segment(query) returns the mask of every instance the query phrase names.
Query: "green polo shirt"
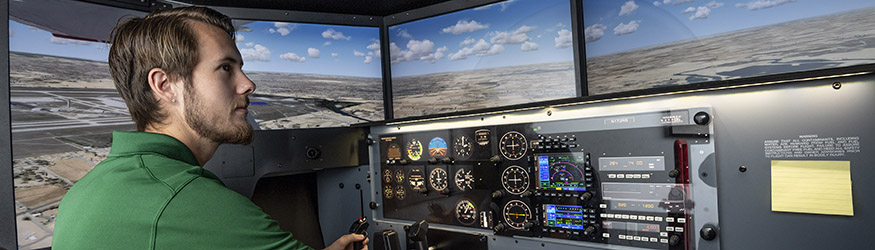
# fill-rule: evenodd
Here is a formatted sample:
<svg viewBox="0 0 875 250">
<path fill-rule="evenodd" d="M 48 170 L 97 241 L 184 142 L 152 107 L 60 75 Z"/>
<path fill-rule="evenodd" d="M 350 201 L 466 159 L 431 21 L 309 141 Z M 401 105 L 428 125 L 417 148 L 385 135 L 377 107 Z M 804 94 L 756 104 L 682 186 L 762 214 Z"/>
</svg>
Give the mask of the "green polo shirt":
<svg viewBox="0 0 875 250">
<path fill-rule="evenodd" d="M 60 204 L 53 236 L 53 249 L 313 249 L 292 238 L 290 233 L 282 231 L 278 224 L 247 198 L 225 187 L 215 174 L 200 167 L 194 155 L 183 143 L 167 135 L 141 132 L 114 132 L 111 151 L 107 158 L 74 185 L 63 198 Z"/>
</svg>

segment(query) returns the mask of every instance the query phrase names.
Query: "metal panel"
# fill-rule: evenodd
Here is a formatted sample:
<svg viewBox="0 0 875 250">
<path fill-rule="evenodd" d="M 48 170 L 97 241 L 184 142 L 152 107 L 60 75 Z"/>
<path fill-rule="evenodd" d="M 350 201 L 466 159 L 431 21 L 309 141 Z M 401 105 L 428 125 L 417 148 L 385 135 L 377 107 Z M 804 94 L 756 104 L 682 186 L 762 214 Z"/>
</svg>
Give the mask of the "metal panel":
<svg viewBox="0 0 875 250">
<path fill-rule="evenodd" d="M 15 215 L 14 194 L 12 168 L 11 129 L 9 94 L 9 50 L 9 39 L 0 39 L 0 70 L 0 74 L 7 77 L 0 77 L 0 108 L 0 137 L 4 138 L 0 143 L 0 225 L 10 225 L 0 227 L 0 248 L 13 249 L 17 248 L 17 233 Z M 0 16 L 8 16 L 8 1 L 4 0 L 0 2 Z M 0 34 L 8 34 L 9 30 L 8 21 L 0 25 Z"/>
<path fill-rule="evenodd" d="M 372 192 L 369 184 L 370 180 L 370 176 L 368 172 L 368 166 L 361 166 L 359 167 L 328 169 L 317 172 L 317 183 L 319 210 L 319 220 L 325 245 L 329 245 L 341 236 L 349 233 L 349 229 L 353 222 L 360 217 L 368 217 L 369 224 L 374 225 L 368 213 L 366 214 L 370 200 L 366 198 L 368 194 Z M 369 235 L 373 235 L 373 230 L 369 229 Z"/>
</svg>

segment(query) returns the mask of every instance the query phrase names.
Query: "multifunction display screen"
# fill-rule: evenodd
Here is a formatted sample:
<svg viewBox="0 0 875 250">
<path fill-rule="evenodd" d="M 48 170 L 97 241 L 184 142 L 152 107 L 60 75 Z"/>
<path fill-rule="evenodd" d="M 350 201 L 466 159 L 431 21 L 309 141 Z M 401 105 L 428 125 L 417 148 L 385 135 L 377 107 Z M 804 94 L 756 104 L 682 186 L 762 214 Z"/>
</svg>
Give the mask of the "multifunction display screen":
<svg viewBox="0 0 875 250">
<path fill-rule="evenodd" d="M 574 153 L 551 154 L 537 155 L 536 157 L 538 166 L 539 180 L 539 188 L 546 190 L 575 191 L 586 191 L 585 183 L 584 164 L 584 153 L 580 152 Z"/>
<path fill-rule="evenodd" d="M 548 204 L 544 204 L 544 211 L 545 225 L 548 227 L 553 227 L 577 230 L 583 230 L 583 214 L 581 206 L 558 205 Z"/>
</svg>

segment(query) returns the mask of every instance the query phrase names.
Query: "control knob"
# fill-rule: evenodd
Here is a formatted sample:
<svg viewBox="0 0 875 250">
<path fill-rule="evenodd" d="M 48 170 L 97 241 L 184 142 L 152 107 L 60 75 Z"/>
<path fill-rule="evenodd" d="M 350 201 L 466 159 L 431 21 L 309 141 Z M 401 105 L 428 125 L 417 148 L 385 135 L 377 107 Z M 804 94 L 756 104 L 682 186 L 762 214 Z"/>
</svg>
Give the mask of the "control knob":
<svg viewBox="0 0 875 250">
<path fill-rule="evenodd" d="M 580 199 L 584 201 L 587 201 L 593 198 L 593 194 L 590 192 L 585 192 L 579 196 Z"/>
<path fill-rule="evenodd" d="M 438 164 L 439 162 L 440 161 L 436 158 L 430 158 L 428 161 L 429 164 Z"/>
<path fill-rule="evenodd" d="M 407 165 L 411 163 L 409 161 L 405 159 L 402 159 L 397 162 L 400 163 L 402 165 Z"/>
<path fill-rule="evenodd" d="M 594 234 L 596 231 L 597 230 L 596 227 L 592 226 L 587 226 L 584 230 L 584 235 L 585 235 L 589 236 Z"/>
<path fill-rule="evenodd" d="M 450 157 L 446 157 L 441 159 L 441 162 L 445 164 L 453 164 L 455 163 L 454 158 Z"/>
<path fill-rule="evenodd" d="M 497 191 L 492 192 L 491 197 L 494 199 L 498 199 L 502 197 L 503 195 L 503 191 L 499 190 L 495 190 Z"/>
<path fill-rule="evenodd" d="M 675 246 L 680 243 L 680 237 L 676 235 L 671 235 L 669 239 L 669 245 L 671 246 Z"/>
</svg>

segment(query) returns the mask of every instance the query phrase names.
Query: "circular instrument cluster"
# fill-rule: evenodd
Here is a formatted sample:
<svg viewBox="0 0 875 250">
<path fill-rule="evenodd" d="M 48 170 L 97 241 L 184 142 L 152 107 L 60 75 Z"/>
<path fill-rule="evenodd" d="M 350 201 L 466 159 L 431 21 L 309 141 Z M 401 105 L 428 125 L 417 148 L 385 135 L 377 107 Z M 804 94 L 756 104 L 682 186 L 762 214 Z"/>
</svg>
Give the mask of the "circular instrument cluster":
<svg viewBox="0 0 875 250">
<path fill-rule="evenodd" d="M 460 191 L 465 191 L 471 189 L 473 189 L 472 185 L 474 181 L 474 178 L 471 170 L 461 169 L 460 169 L 456 171 L 454 180 L 457 187 Z"/>
<path fill-rule="evenodd" d="M 512 200 L 505 205 L 503 210 L 503 214 L 506 221 L 510 227 L 517 229 L 524 229 L 526 222 L 531 219 L 532 215 L 530 208 L 527 204 L 519 200 Z"/>
<path fill-rule="evenodd" d="M 527 151 L 527 146 L 528 146 L 526 138 L 520 133 L 516 131 L 511 131 L 506 133 L 500 138 L 499 143 L 499 150 L 503 156 L 510 160 L 519 160 L 524 156 Z"/>
<path fill-rule="evenodd" d="M 428 151 L 430 156 L 435 157 L 441 157 L 446 156 L 448 147 L 447 143 L 443 138 L 439 137 L 435 137 L 429 142 L 428 147 Z"/>
<path fill-rule="evenodd" d="M 456 212 L 455 210 L 457 220 L 462 224 L 468 226 L 474 224 L 477 220 L 477 214 L 478 216 L 477 210 L 473 202 L 467 199 L 462 199 L 457 203 L 456 208 Z"/>
<path fill-rule="evenodd" d="M 529 173 L 523 168 L 519 166 L 514 165 L 505 169 L 502 173 L 501 178 L 502 184 L 506 191 L 512 194 L 518 195 L 521 194 L 527 190 L 529 186 Z"/>
<path fill-rule="evenodd" d="M 462 135 L 454 140 L 454 148 L 455 156 L 460 160 L 464 160 L 470 157 L 472 152 L 472 145 L 471 138 L 465 135 Z"/>
<path fill-rule="evenodd" d="M 423 151 L 422 145 L 420 141 L 416 139 L 411 139 L 411 140 L 407 145 L 407 154 L 409 159 L 413 161 L 416 161 L 420 159 L 422 155 Z"/>
<path fill-rule="evenodd" d="M 434 168 L 430 173 L 429 178 L 429 182 L 432 188 L 440 192 L 446 190 L 448 186 L 448 173 L 442 168 Z"/>
</svg>

